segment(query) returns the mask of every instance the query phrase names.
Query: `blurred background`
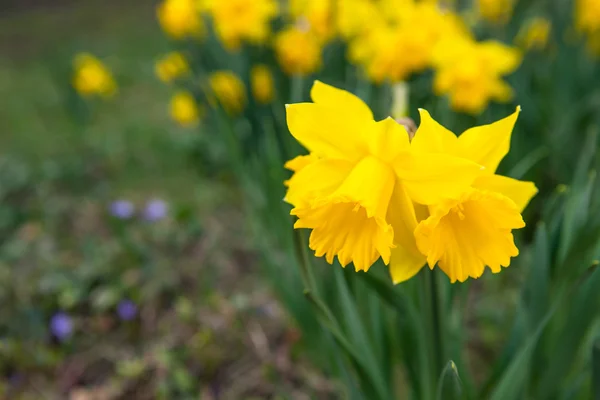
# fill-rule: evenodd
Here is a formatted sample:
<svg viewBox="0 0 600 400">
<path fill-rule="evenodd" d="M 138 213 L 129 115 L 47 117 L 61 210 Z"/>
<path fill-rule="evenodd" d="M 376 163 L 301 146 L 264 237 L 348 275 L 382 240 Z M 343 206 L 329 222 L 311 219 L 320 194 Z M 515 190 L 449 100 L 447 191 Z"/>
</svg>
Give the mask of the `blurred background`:
<svg viewBox="0 0 600 400">
<path fill-rule="evenodd" d="M 600 29 L 600 1 L 491 0 L 440 2 L 440 10 L 453 9 L 477 40 L 496 40 L 511 48 L 499 52 L 494 78 L 505 78 L 508 86 L 478 102 L 462 101 L 434 83 L 433 60 L 395 68 L 404 55 L 416 61 L 421 45 L 404 46 L 399 58 L 380 59 L 381 54 L 396 54 L 397 48 L 383 36 L 354 36 L 341 27 L 362 32 L 371 24 L 358 4 L 385 3 L 383 14 L 401 13 L 408 1 L 314 1 L 278 2 L 278 11 L 262 10 L 276 39 L 250 29 L 242 47 L 224 26 L 244 9 L 234 7 L 219 14 L 218 1 L 191 7 L 185 1 L 113 0 L 3 0 L 0 11 L 0 399 L 318 399 L 357 398 L 345 357 L 320 327 L 303 295 L 301 277 L 289 260 L 294 257 L 290 221 L 283 203 L 283 161 L 301 153 L 285 128 L 284 103 L 306 101 L 314 78 L 355 92 L 372 106 L 376 117 L 412 118 L 418 123 L 417 107 L 426 107 L 441 123 L 458 133 L 471 126 L 496 121 L 522 106 L 510 153 L 499 169 L 504 175 L 535 181 L 541 191 L 524 214 L 529 227 L 517 235 L 522 254 L 507 271 L 452 289 L 461 298 L 450 305 L 465 313 L 448 323 L 460 327 L 468 366 L 466 386 L 484 387 L 466 398 L 487 398 L 492 388 L 526 375 L 514 385 L 528 388 L 531 398 L 590 398 L 593 342 L 600 333 L 597 279 L 579 292 L 581 281 L 597 266 L 600 239 L 596 174 L 597 131 L 600 120 L 600 79 L 597 57 Z M 358 324 L 368 330 L 356 346 L 377 355 L 398 354 L 397 360 L 408 358 L 388 328 L 393 318 L 378 299 L 354 303 L 341 299 L 326 299 L 346 320 L 345 330 L 356 334 Z M 564 307 L 538 348 L 533 348 L 547 322 L 544 318 L 556 293 L 574 293 L 559 286 L 566 281 L 579 296 L 575 308 Z M 344 281 L 353 297 L 365 299 L 365 289 L 339 268 L 322 279 L 325 289 Z M 334 13 L 319 8 L 325 4 L 350 4 L 349 26 L 328 21 Z M 399 386 L 410 380 L 410 367 L 397 372 L 388 359 L 388 378 Z M 565 376 L 564 392 L 542 390 L 540 384 Z M 207 6 L 218 26 L 206 16 L 200 24 L 188 14 L 205 12 Z M 320 22 L 342 33 L 313 33 Z M 564 342 L 565 350 L 555 359 L 552 350 Z M 256 65 L 269 66 L 264 74 L 249 71 Z M 549 363 L 556 366 L 548 376 L 539 371 Z M 418 292 L 409 283 L 396 291 Z M 470 64 L 460 55 L 451 65 Z M 504 399 L 523 398 L 524 392 L 515 392 Z M 234 71 L 240 79 L 216 72 Z M 479 96 L 476 88 L 466 98 Z"/>
</svg>

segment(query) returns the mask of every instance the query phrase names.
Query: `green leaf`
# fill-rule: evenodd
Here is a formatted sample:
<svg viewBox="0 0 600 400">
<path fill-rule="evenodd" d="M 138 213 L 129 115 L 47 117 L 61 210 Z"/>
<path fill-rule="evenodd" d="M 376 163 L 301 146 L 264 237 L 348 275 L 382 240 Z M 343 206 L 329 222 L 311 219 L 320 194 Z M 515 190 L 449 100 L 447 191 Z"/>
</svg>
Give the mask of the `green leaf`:
<svg viewBox="0 0 600 400">
<path fill-rule="evenodd" d="M 600 338 L 595 341 L 592 352 L 592 374 L 593 396 L 594 400 L 600 400 Z"/>
<path fill-rule="evenodd" d="M 541 377 L 536 398 L 549 398 L 560 386 L 563 378 L 568 372 L 576 357 L 583 339 L 598 313 L 598 309 L 600 305 L 600 296 L 598 296 L 598 288 L 600 288 L 600 268 L 595 268 L 587 280 L 581 285 L 574 289 L 578 291 L 574 299 L 566 304 L 570 306 L 568 310 L 568 316 L 564 324 L 564 328 L 552 347 L 553 352 L 552 357 L 553 362 L 547 365 Z"/>
</svg>

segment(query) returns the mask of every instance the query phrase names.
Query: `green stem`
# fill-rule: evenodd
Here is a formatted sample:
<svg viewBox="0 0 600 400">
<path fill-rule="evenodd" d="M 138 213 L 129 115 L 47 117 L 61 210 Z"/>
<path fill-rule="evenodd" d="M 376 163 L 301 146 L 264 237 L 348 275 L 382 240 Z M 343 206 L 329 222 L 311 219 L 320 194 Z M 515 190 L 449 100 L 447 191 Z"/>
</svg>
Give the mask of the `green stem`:
<svg viewBox="0 0 600 400">
<path fill-rule="evenodd" d="M 302 75 L 295 75 L 292 77 L 291 88 L 291 94 L 290 103 L 298 103 L 303 100 L 303 96 L 304 78 Z"/>
<path fill-rule="evenodd" d="M 431 380 L 430 384 L 435 387 L 437 378 L 444 367 L 443 363 L 444 357 L 443 353 L 442 330 L 442 326 L 440 318 L 439 301 L 439 291 L 434 271 L 426 270 L 422 276 L 423 291 L 422 302 L 424 309 L 424 315 L 426 319 L 424 325 L 427 332 L 427 337 L 429 344 L 429 374 L 428 378 Z"/>
<path fill-rule="evenodd" d="M 437 277 L 435 274 L 435 270 L 428 274 L 430 276 L 429 280 L 431 292 L 430 291 L 431 298 L 432 314 L 432 324 L 434 339 L 434 347 L 435 351 L 434 360 L 435 360 L 434 367 L 438 371 L 442 370 L 444 366 L 444 347 L 442 337 L 442 327 L 439 301 L 440 295 L 437 281 Z"/>
</svg>

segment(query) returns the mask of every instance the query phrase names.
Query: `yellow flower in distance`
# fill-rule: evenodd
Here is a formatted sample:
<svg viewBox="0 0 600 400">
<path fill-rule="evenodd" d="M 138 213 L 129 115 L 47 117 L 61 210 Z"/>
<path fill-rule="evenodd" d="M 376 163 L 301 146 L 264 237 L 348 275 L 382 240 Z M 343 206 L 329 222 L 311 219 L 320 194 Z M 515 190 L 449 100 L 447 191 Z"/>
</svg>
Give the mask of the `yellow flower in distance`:
<svg viewBox="0 0 600 400">
<path fill-rule="evenodd" d="M 102 62 L 94 56 L 88 53 L 81 53 L 76 56 L 74 60 L 74 74 L 72 83 L 75 90 L 83 96 L 99 95 L 106 97 L 113 96 L 117 89 L 116 84 L 110 72 Z"/>
<path fill-rule="evenodd" d="M 303 20 L 307 25 L 307 30 L 311 31 L 321 42 L 326 42 L 334 36 L 335 30 L 335 25 L 333 21 L 334 15 L 334 7 L 333 0 L 290 0 L 290 6 L 291 16 L 296 20 Z"/>
<path fill-rule="evenodd" d="M 277 59 L 284 72 L 289 75 L 307 75 L 312 73 L 319 69 L 321 65 L 321 58 L 322 46 L 317 37 L 313 35 L 310 31 L 304 30 L 297 26 L 291 26 L 278 33 L 274 40 L 274 47 Z"/>
<path fill-rule="evenodd" d="M 575 21 L 577 29 L 580 31 L 588 34 L 592 34 L 600 32 L 600 2 L 596 0 L 576 0 L 575 9 Z"/>
<path fill-rule="evenodd" d="M 172 118 L 182 126 L 192 126 L 197 124 L 200 117 L 200 113 L 196 102 L 193 96 L 189 92 L 181 91 L 175 94 L 171 99 L 170 106 L 170 113 Z"/>
<path fill-rule="evenodd" d="M 161 81 L 168 83 L 176 79 L 189 73 L 189 66 L 186 60 L 182 54 L 178 52 L 171 52 L 155 63 L 155 73 Z"/>
<path fill-rule="evenodd" d="M 403 81 L 412 74 L 425 70 L 431 65 L 433 50 L 442 38 L 466 34 L 467 30 L 455 14 L 441 11 L 437 5 L 429 2 L 419 2 L 407 8 L 403 8 L 396 23 L 380 23 L 351 42 L 350 47 L 350 59 L 364 66 L 369 78 L 379 84 L 386 79 L 394 82 Z"/>
<path fill-rule="evenodd" d="M 514 5 L 515 0 L 477 0 L 477 6 L 480 17 L 485 20 L 497 24 L 502 24 L 507 23 L 512 13 Z"/>
<path fill-rule="evenodd" d="M 216 32 L 221 41 L 228 50 L 237 50 L 243 41 L 247 41 L 254 44 L 262 44 L 267 40 L 270 33 L 270 21 L 277 16 L 279 9 L 277 0 L 205 0 L 205 8 L 212 18 Z"/>
<path fill-rule="evenodd" d="M 551 24 L 549 20 L 540 17 L 536 17 L 529 20 L 520 30 L 517 36 L 516 41 L 519 46 L 526 50 L 537 49 L 542 49 L 546 47 L 551 28 Z"/>
<path fill-rule="evenodd" d="M 485 167 L 483 173 L 474 180 L 473 184 L 458 197 L 429 206 L 429 216 L 421 220 L 416 227 L 414 233 L 417 247 L 431 269 L 437 264 L 449 277 L 452 282 L 481 277 L 487 265 L 495 273 L 508 266 L 511 258 L 519 254 L 511 231 L 526 226 L 520 214 L 537 191 L 534 184 L 495 174 L 497 167 L 509 150 L 511 134 L 520 110 L 518 107 L 515 113 L 495 123 L 472 128 L 457 136 L 433 120 L 427 111 L 420 109 L 421 123 L 411 143 L 412 151 L 436 154 L 448 154 L 468 159 Z M 419 269 L 410 264 L 391 271 L 394 281 L 402 281 L 415 274 Z"/>
<path fill-rule="evenodd" d="M 245 87 L 242 81 L 232 71 L 217 71 L 210 75 L 209 80 L 210 88 L 223 108 L 226 112 L 233 115 L 241 113 L 245 106 L 246 100 Z"/>
<path fill-rule="evenodd" d="M 253 96 L 259 104 L 268 104 L 273 100 L 274 94 L 274 85 L 272 73 L 266 65 L 256 65 L 251 70 L 250 79 L 251 77 L 251 85 Z"/>
<path fill-rule="evenodd" d="M 469 38 L 455 38 L 440 41 L 434 53 L 433 62 L 436 69 L 434 80 L 434 92 L 439 95 L 449 94 L 451 107 L 455 110 L 475 114 L 481 113 L 490 101 L 508 102 L 512 99 L 513 93 L 512 88 L 502 80 L 502 76 L 511 73 L 520 65 L 522 58 L 521 52 L 515 49 L 494 41 L 490 41 L 479 43 Z"/>
<path fill-rule="evenodd" d="M 411 151 L 408 135 L 403 126 L 390 118 L 376 122 L 370 109 L 357 97 L 347 92 L 316 81 L 311 90 L 312 102 L 286 105 L 287 121 L 290 132 L 312 154 L 292 161 L 287 167 L 297 170 L 289 181 L 285 200 L 294 206 L 290 214 L 297 216 L 295 227 L 312 229 L 308 245 L 318 257 L 324 256 L 330 264 L 336 256 L 343 267 L 353 262 L 356 270 L 366 271 L 380 256 L 386 265 L 405 260 L 406 253 L 397 254 L 395 250 L 414 243 L 413 230 L 404 223 L 415 216 L 414 202 L 430 205 L 436 204 L 444 199 L 458 196 L 471 185 L 483 168 L 478 164 L 465 159 L 443 154 L 418 153 Z M 423 255 L 417 254 L 421 263 Z"/>
<path fill-rule="evenodd" d="M 166 34 L 175 39 L 182 39 L 188 37 L 201 37 L 204 33 L 204 26 L 199 11 L 198 2 L 195 0 L 164 0 L 157 7 L 157 17 L 162 29 Z"/>
</svg>

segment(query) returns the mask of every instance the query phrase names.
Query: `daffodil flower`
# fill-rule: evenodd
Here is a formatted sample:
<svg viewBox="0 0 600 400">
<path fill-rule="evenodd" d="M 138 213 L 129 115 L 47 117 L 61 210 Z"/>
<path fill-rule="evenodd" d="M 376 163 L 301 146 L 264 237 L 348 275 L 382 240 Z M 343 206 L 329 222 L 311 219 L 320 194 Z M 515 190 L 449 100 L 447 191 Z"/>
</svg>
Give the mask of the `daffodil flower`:
<svg viewBox="0 0 600 400">
<path fill-rule="evenodd" d="M 312 229 L 308 245 L 318 257 L 324 256 L 332 264 L 336 256 L 343 267 L 353 262 L 357 271 L 366 271 L 380 256 L 386 265 L 400 262 L 424 265 L 423 254 L 416 248 L 414 234 L 422 207 L 415 208 L 414 203 L 433 206 L 447 199 L 458 199 L 482 173 L 483 167 L 475 161 L 449 154 L 414 151 L 405 128 L 390 118 L 376 122 L 369 107 L 357 97 L 347 92 L 316 81 L 311 90 L 312 103 L 287 105 L 287 122 L 291 133 L 312 155 L 294 163 L 297 170 L 288 182 L 286 201 L 295 206 L 290 213 L 298 217 L 294 227 Z"/>
<path fill-rule="evenodd" d="M 429 216 L 419 222 L 414 232 L 416 246 L 431 269 L 437 264 L 450 278 L 452 282 L 481 277 L 487 265 L 495 273 L 508 266 L 511 258 L 520 254 L 513 240 L 512 230 L 526 226 L 520 214 L 537 191 L 535 184 L 495 174 L 497 167 L 509 150 L 511 134 L 520 111 L 518 107 L 513 114 L 492 124 L 472 128 L 457 136 L 432 119 L 427 111 L 420 109 L 421 123 L 410 146 L 414 152 L 451 155 L 468 159 L 485 167 L 483 173 L 475 179 L 471 187 L 463 191 L 459 198 L 448 199 L 428 207 Z M 414 268 L 415 264 L 392 264 L 391 272 L 394 282 L 405 280 L 416 274 L 420 268 Z"/>
</svg>

